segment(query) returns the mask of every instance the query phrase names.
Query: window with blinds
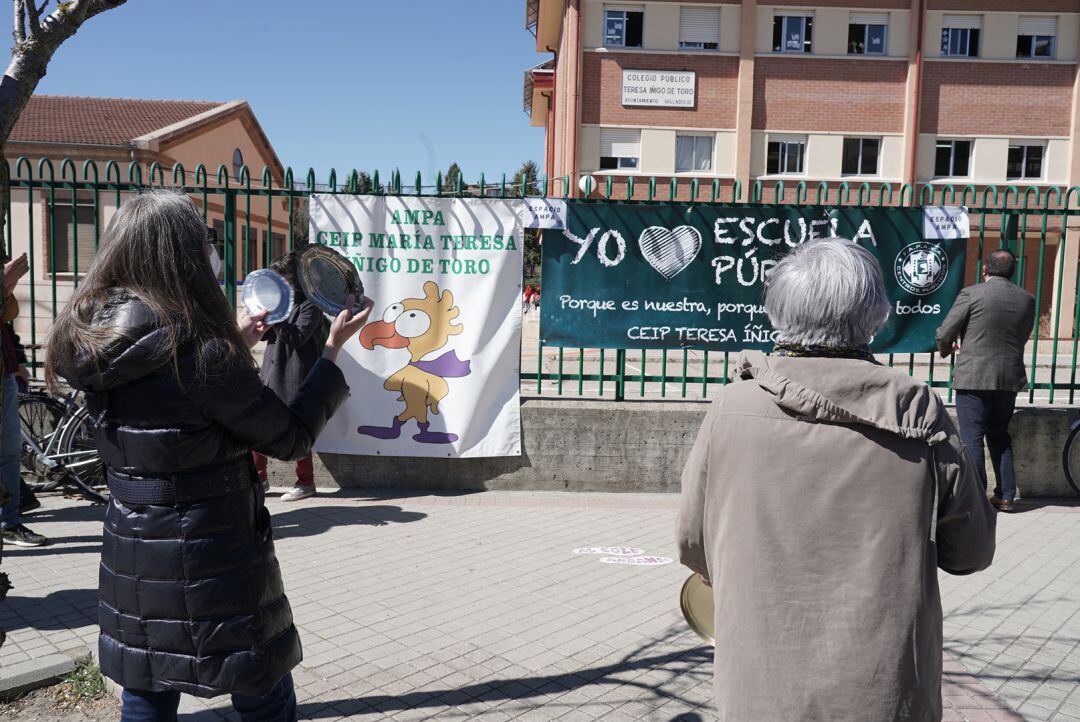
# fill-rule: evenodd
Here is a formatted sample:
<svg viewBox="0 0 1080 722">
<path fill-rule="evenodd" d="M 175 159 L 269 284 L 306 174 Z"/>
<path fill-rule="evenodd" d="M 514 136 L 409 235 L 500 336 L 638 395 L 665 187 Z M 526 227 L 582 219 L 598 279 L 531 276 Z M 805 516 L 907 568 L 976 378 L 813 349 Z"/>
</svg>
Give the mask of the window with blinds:
<svg viewBox="0 0 1080 722">
<path fill-rule="evenodd" d="M 941 40 L 941 55 L 947 57 L 979 57 L 979 43 L 981 31 L 981 15 L 945 15 L 943 24 Z"/>
<path fill-rule="evenodd" d="M 851 13 L 849 17 L 849 41 L 848 54 L 883 55 L 887 54 L 887 38 L 889 18 L 887 13 L 874 14 L 864 13 Z"/>
<path fill-rule="evenodd" d="M 51 251 L 56 273 L 77 273 L 83 276 L 88 269 L 95 253 L 95 210 L 92 200 L 80 198 L 74 202 L 74 219 L 72 199 L 69 194 L 66 198 L 56 197 L 49 212 L 49 221 L 53 245 Z M 49 251 L 50 237 L 45 236 L 46 250 Z"/>
<path fill-rule="evenodd" d="M 720 8 L 710 8 L 688 7 L 680 7 L 679 45 L 681 49 L 712 50 L 719 50 L 721 12 Z"/>
<path fill-rule="evenodd" d="M 640 130 L 616 129 L 605 128 L 600 131 L 600 170 L 634 169 L 638 167 L 640 155 Z"/>
<path fill-rule="evenodd" d="M 713 166 L 714 137 L 701 135 L 676 135 L 676 157 L 675 168 L 676 172 L 686 172 L 711 171 Z"/>
<path fill-rule="evenodd" d="M 1016 58 L 1051 59 L 1055 57 L 1057 18 L 1053 16 L 1022 16 L 1019 23 L 1016 52 Z"/>
</svg>

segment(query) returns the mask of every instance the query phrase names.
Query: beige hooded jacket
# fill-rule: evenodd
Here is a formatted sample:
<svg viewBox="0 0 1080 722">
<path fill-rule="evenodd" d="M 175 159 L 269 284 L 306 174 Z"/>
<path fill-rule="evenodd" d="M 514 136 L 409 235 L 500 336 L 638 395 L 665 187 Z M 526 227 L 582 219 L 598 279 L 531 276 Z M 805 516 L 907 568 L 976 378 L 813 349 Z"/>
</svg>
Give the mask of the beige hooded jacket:
<svg viewBox="0 0 1080 722">
<path fill-rule="evenodd" d="M 941 399 L 924 384 L 888 367 L 855 359 L 772 357 L 752 351 L 741 356 L 732 382 L 712 405 L 684 470 L 677 534 L 682 563 L 712 580 L 716 610 L 715 692 L 721 719 L 740 722 L 941 719 L 942 615 L 936 569 L 963 575 L 987 568 L 995 550 L 995 515 Z"/>
</svg>

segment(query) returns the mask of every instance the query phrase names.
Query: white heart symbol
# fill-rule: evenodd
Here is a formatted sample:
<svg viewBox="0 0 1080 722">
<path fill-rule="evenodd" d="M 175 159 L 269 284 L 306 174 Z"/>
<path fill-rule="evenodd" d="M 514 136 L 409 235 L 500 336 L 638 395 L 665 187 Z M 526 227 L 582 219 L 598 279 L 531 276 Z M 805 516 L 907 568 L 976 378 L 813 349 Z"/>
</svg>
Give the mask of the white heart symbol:
<svg viewBox="0 0 1080 722">
<path fill-rule="evenodd" d="M 659 226 L 651 226 L 644 229 L 639 238 L 639 247 L 644 258 L 656 271 L 669 280 L 689 266 L 699 253 L 702 245 L 701 233 L 694 227 L 685 225 L 670 229 Z"/>
</svg>

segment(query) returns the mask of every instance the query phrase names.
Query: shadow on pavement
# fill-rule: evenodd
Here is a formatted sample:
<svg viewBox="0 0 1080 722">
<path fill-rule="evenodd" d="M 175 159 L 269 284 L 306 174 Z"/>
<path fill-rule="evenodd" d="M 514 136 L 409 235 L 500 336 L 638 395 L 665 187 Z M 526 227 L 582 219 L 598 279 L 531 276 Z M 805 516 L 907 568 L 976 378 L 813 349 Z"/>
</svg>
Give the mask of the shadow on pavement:
<svg viewBox="0 0 1080 722">
<path fill-rule="evenodd" d="M 636 701 L 683 702 L 690 710 L 701 707 L 700 703 L 683 698 L 678 692 L 687 687 L 687 682 L 698 683 L 711 679 L 712 648 L 702 646 L 646 656 L 641 655 L 683 632 L 674 626 L 664 637 L 642 646 L 613 663 L 575 671 L 508 679 L 489 679 L 457 688 L 419 690 L 399 695 L 373 695 L 352 699 L 343 699 L 300 704 L 300 718 L 336 718 L 342 715 L 355 714 L 391 713 L 412 709 L 451 707 L 479 702 L 497 703 L 546 697 L 589 686 L 630 687 L 649 693 Z M 699 722 L 703 719 L 699 713 L 689 711 L 673 717 L 672 721 Z M 663 676 L 652 678 L 617 676 L 640 671 L 659 673 Z M 545 711 L 568 704 L 555 699 L 543 704 Z M 575 703 L 575 708 L 590 703 Z"/>
<path fill-rule="evenodd" d="M 62 545 L 84 538 L 78 537 L 73 538 L 57 537 L 51 537 L 48 544 L 38 547 L 19 547 L 4 545 L 4 559 L 15 559 L 23 557 L 52 556 L 70 554 L 101 554 L 101 537 L 94 538 L 97 543 L 91 545 L 71 546 Z"/>
<path fill-rule="evenodd" d="M 55 591 L 43 598 L 19 596 L 18 591 L 19 578 L 14 579 L 15 587 L 0 607 L 0 626 L 9 632 L 24 629 L 51 630 L 62 630 L 73 629 L 97 623 L 98 589 L 68 589 Z"/>
<path fill-rule="evenodd" d="M 1041 498 L 1037 499 L 1021 499 L 1016 502 L 1014 511 L 1010 512 L 1001 512 L 1008 514 L 1021 514 L 1026 512 L 1048 510 L 1071 509 L 1080 507 L 1080 499 L 1076 498 L 1050 498 L 1044 499 Z"/>
<path fill-rule="evenodd" d="M 42 507 L 21 516 L 24 522 L 32 526 L 35 521 L 62 522 L 76 522 L 103 521 L 106 506 L 101 504 L 81 503 L 76 506 L 66 506 L 60 507 L 54 506 L 52 502 L 60 497 L 51 497 L 44 495 L 38 495 L 42 502 Z"/>
<path fill-rule="evenodd" d="M 359 525 L 381 526 L 419 521 L 427 517 L 424 513 L 404 510 L 397 506 L 372 505 L 374 506 L 315 506 L 293 509 L 272 515 L 275 539 L 310 536 L 324 533 L 335 527 Z"/>
<path fill-rule="evenodd" d="M 486 493 L 483 489 L 461 490 L 413 489 L 395 489 L 348 487 L 342 487 L 335 489 L 326 489 L 319 487 L 317 498 L 335 500 L 355 500 L 376 501 L 399 500 L 430 497 L 463 497 Z M 267 495 L 268 500 L 281 495 L 276 488 Z"/>
</svg>

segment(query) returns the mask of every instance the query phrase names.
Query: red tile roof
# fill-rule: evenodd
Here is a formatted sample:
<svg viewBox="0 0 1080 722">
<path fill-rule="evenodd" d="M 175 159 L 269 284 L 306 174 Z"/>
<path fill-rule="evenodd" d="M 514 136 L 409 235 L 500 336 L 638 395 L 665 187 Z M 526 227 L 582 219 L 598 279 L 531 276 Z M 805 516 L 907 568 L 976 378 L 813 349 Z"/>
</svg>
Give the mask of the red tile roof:
<svg viewBox="0 0 1080 722">
<path fill-rule="evenodd" d="M 148 100 L 34 95 L 20 116 L 9 139 L 13 142 L 43 142 L 122 146 L 128 146 L 133 139 L 221 106 L 225 103 L 170 100 Z"/>
</svg>

